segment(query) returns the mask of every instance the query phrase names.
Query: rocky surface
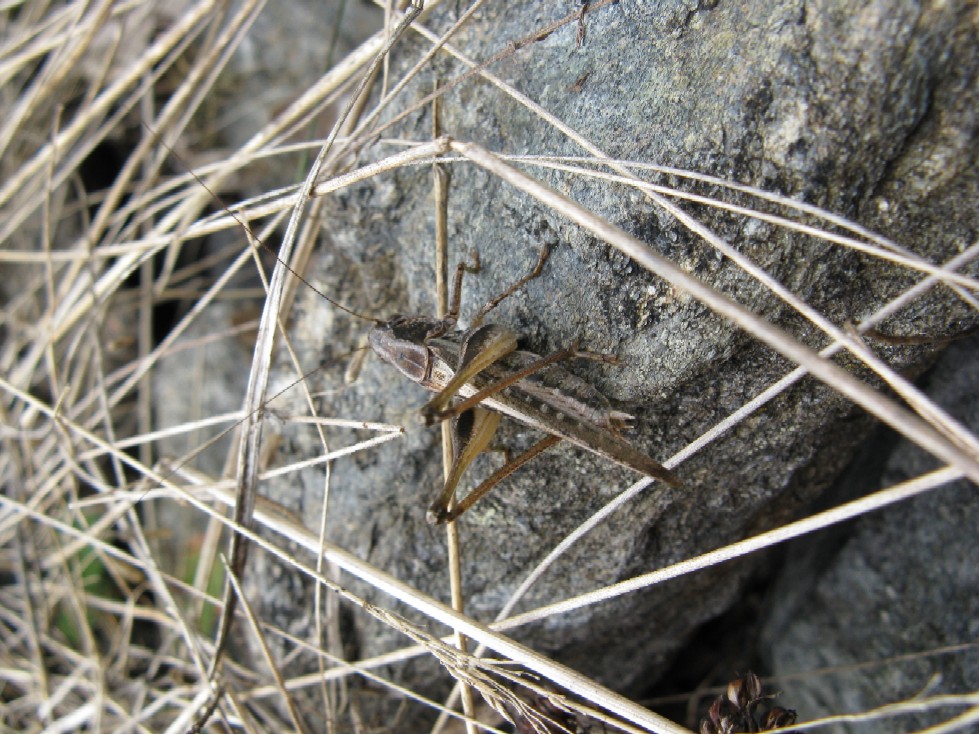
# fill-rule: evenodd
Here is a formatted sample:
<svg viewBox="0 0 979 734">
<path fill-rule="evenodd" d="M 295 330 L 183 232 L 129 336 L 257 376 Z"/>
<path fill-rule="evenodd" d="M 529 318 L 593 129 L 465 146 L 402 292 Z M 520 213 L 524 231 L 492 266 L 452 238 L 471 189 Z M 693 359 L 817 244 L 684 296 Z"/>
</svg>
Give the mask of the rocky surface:
<svg viewBox="0 0 979 734">
<path fill-rule="evenodd" d="M 770 189 L 845 214 L 939 264 L 974 242 L 977 230 L 975 26 L 966 2 L 920 6 L 896 0 L 853 4 L 841 2 L 677 2 L 614 3 L 587 14 L 583 43 L 575 22 L 514 53 L 490 69 L 614 157 L 682 167 Z M 657 459 L 667 458 L 794 367 L 569 223 L 469 164 L 452 164 L 449 226 L 452 263 L 478 249 L 485 272 L 465 280 L 464 316 L 531 267 L 544 240 L 557 245 L 543 276 L 495 311 L 493 319 L 517 330 L 535 352 L 548 353 L 580 337 L 587 348 L 619 355 L 620 366 L 579 363 L 571 368 L 639 418 L 630 439 Z M 542 578 L 520 609 L 564 598 L 712 549 L 790 520 L 831 485 L 874 426 L 829 388 L 806 379 L 679 468 L 684 490 L 652 488 L 588 536 Z M 353 386 L 341 383 L 342 365 L 323 371 L 324 413 L 405 424 L 405 439 L 334 463 L 329 515 L 332 540 L 439 598 L 447 598 L 445 535 L 425 524 L 425 508 L 440 484 L 438 432 L 418 425 L 415 412 L 427 395 L 372 357 Z M 576 449 L 561 446 L 509 479 L 462 519 L 466 609 L 477 618 L 491 619 L 527 573 L 557 542 L 637 476 Z M 431 171 L 423 167 L 385 175 L 329 201 L 329 224 L 320 260 L 307 275 L 326 292 L 373 315 L 433 313 Z M 736 601 L 753 565 L 743 561 L 514 632 L 514 636 L 618 689 L 655 679 L 702 623 Z M 918 279 L 907 271 L 829 244 L 688 204 L 689 210 L 837 323 L 863 319 Z M 814 346 L 824 346 L 820 336 L 734 266 L 633 190 L 534 169 L 548 182 Z M 445 95 L 444 131 L 504 154 L 582 155 L 575 143 L 484 81 L 470 80 Z M 473 58 L 482 60 L 578 5 L 520 2 L 485 6 L 455 42 Z M 334 360 L 362 341 L 366 330 L 307 291 L 294 318 L 296 345 L 305 364 Z M 946 291 L 928 294 L 881 327 L 889 333 L 943 336 L 967 328 L 975 317 Z M 311 619 L 307 593 L 258 555 L 254 577 L 262 580 L 265 615 L 287 629 L 299 629 Z M 318 525 L 323 476 L 314 472 L 274 488 L 277 497 Z M 937 346 L 882 345 L 879 350 L 895 367 L 915 374 L 931 363 Z M 403 638 L 357 619 L 355 633 L 361 656 L 403 644 Z M 383 135 L 423 141 L 432 133 L 427 107 Z M 282 448 L 307 458 L 319 450 L 307 433 L 284 434 Z M 416 38 L 397 47 L 393 70 L 404 70 L 425 50 Z M 411 85 L 398 111 L 433 88 L 430 70 Z M 502 442 L 519 447 L 534 439 L 521 426 L 505 428 Z M 443 82 L 460 74 L 460 66 L 443 60 L 436 69 Z M 448 28 L 453 5 L 428 20 L 431 28 Z M 485 475 L 499 460 L 491 456 L 476 463 L 474 474 Z M 331 432 L 332 446 L 351 443 L 350 432 Z M 378 158 L 397 149 L 380 144 L 364 154 Z"/>
<path fill-rule="evenodd" d="M 793 552 L 777 583 L 763 641 L 770 669 L 783 679 L 782 686 L 803 720 L 829 715 L 861 712 L 914 697 L 941 694 L 970 694 L 979 688 L 979 654 L 971 644 L 979 633 L 979 543 L 974 532 L 979 520 L 979 500 L 973 485 L 961 481 L 858 520 L 854 527 L 823 534 Z M 951 347 L 928 379 L 930 396 L 974 432 L 979 428 L 979 340 Z M 882 472 L 858 472 L 840 488 L 844 493 L 858 496 L 934 469 L 934 460 L 903 440 L 892 449 Z M 912 731 L 934 725 L 961 711 L 949 706 L 924 714 L 860 724 L 859 732 Z M 827 668 L 823 675 L 806 674 Z"/>
</svg>

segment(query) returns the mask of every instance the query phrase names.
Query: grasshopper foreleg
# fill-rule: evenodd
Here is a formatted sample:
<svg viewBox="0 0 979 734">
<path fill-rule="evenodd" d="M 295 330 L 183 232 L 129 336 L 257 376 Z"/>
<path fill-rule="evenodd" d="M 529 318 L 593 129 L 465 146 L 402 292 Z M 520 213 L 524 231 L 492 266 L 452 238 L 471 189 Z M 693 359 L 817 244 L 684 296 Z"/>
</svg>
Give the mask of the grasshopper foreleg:
<svg viewBox="0 0 979 734">
<path fill-rule="evenodd" d="M 531 271 L 483 306 L 473 320 L 473 327 L 462 346 L 455 375 L 439 394 L 422 409 L 426 424 L 431 424 L 436 416 L 443 411 L 462 386 L 485 368 L 518 348 L 516 338 L 509 330 L 493 326 L 481 327 L 482 319 L 504 300 L 532 280 L 539 276 L 551 252 L 551 244 L 545 243 L 541 249 L 536 265 Z M 478 253 L 474 252 L 474 264 L 470 266 L 460 263 L 456 270 L 451 307 L 444 322 L 453 323 L 457 320 L 461 301 L 461 285 L 464 272 L 478 272 L 480 265 Z M 463 410 L 456 410 L 452 415 L 459 415 Z M 433 333 L 430 337 L 438 335 Z"/>
<path fill-rule="evenodd" d="M 453 285 L 453 291 L 450 306 L 444 320 L 449 323 L 455 324 L 458 319 L 461 307 L 461 289 L 464 273 L 478 273 L 481 268 L 481 264 L 478 251 L 472 250 L 472 256 L 473 260 L 472 264 L 468 264 L 461 262 L 457 265 Z"/>
<path fill-rule="evenodd" d="M 532 271 L 514 283 L 506 290 L 485 304 L 476 315 L 472 322 L 473 326 L 479 326 L 487 314 L 504 300 L 532 280 L 540 276 L 544 265 L 550 254 L 551 250 L 551 243 L 545 243 L 541 249 L 536 265 Z"/>
</svg>

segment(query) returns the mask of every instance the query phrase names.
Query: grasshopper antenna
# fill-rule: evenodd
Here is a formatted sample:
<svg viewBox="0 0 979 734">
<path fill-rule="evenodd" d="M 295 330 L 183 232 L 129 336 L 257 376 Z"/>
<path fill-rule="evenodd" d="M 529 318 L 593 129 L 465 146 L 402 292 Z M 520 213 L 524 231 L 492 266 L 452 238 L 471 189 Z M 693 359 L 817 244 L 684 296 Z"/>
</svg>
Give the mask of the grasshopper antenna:
<svg viewBox="0 0 979 734">
<path fill-rule="evenodd" d="M 243 424 L 250 417 L 246 415 L 206 441 L 189 453 L 182 456 L 179 462 L 169 463 L 162 478 L 167 479 L 175 477 L 182 468 L 188 465 L 202 453 Z M 309 370 L 265 400 L 258 410 L 265 411 L 276 399 L 285 394 L 316 373 L 331 365 L 335 365 L 350 357 L 363 353 L 369 347 L 361 347 L 352 351 L 338 355 L 325 364 L 320 364 Z M 152 489 L 148 489 L 138 498 L 136 503 L 142 502 Z"/>
<path fill-rule="evenodd" d="M 152 137 L 164 147 L 169 153 L 212 198 L 215 202 L 245 230 L 250 241 L 257 243 L 293 275 L 319 296 L 337 308 L 357 318 L 380 325 L 384 323 L 384 320 L 362 314 L 350 308 L 328 296 L 313 285 L 303 276 L 286 262 L 280 258 L 276 251 L 255 234 L 248 221 L 237 214 L 232 207 L 228 206 L 217 193 L 213 191 L 182 157 L 159 136 L 146 122 L 141 120 L 141 123 Z"/>
</svg>

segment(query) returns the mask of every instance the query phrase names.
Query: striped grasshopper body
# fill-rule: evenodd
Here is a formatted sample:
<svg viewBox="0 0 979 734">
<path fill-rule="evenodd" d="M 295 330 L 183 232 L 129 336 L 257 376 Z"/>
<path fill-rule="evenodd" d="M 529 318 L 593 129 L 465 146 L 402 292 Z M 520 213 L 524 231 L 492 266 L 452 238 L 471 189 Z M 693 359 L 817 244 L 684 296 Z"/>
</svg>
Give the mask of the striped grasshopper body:
<svg viewBox="0 0 979 734">
<path fill-rule="evenodd" d="M 626 467 L 676 486 L 680 483 L 671 472 L 624 440 L 618 433 L 633 417 L 612 408 L 608 399 L 588 383 L 553 363 L 568 357 L 595 357 L 572 348 L 546 358 L 518 349 L 516 335 L 504 327 L 488 324 L 464 331 L 454 329 L 455 319 L 440 320 L 426 317 L 397 317 L 370 330 L 369 340 L 373 351 L 407 377 L 438 395 L 421 410 L 427 422 L 453 417 L 454 462 L 442 492 L 432 505 L 427 516 L 431 522 L 439 523 L 454 519 L 508 474 L 554 443 L 562 439 Z M 490 445 L 502 414 L 550 436 L 485 481 L 450 511 L 449 506 L 462 474 L 476 456 Z M 446 408 L 455 397 L 471 398 L 452 408 Z"/>
</svg>

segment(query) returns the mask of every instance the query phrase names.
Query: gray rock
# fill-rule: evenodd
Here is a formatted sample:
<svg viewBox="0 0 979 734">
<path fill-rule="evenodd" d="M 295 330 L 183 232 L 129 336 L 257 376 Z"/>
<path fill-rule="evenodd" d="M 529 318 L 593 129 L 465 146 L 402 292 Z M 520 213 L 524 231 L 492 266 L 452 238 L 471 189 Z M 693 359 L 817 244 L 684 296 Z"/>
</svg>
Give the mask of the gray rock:
<svg viewBox="0 0 979 734">
<path fill-rule="evenodd" d="M 587 15 L 584 44 L 576 45 L 577 25 L 570 24 L 494 65 L 492 70 L 615 157 L 688 168 L 777 191 L 841 212 L 941 263 L 973 241 L 977 228 L 975 32 L 963 1 L 923 9 L 909 2 L 816 2 L 618 2 Z M 618 354 L 620 366 L 576 363 L 571 368 L 639 418 L 631 440 L 659 460 L 670 456 L 795 366 L 557 216 L 470 164 L 453 164 L 449 218 L 452 263 L 478 249 L 485 272 L 466 279 L 462 313 L 468 315 L 531 267 L 544 240 L 558 245 L 543 275 L 494 312 L 493 320 L 518 330 L 536 353 L 548 353 L 580 338 L 588 349 Z M 807 379 L 679 468 L 685 490 L 651 489 L 596 530 L 545 574 L 521 609 L 561 599 L 712 549 L 787 521 L 832 483 L 874 424 L 830 389 Z M 329 509 L 332 540 L 429 593 L 448 598 L 444 534 L 425 525 L 425 508 L 439 486 L 438 431 L 418 426 L 415 412 L 428 396 L 372 357 L 355 385 L 343 386 L 336 360 L 362 341 L 366 328 L 306 291 L 294 320 L 296 345 L 304 364 L 335 364 L 320 374 L 330 415 L 404 423 L 405 439 L 335 463 Z M 576 449 L 561 445 L 501 485 L 462 519 L 463 569 L 468 613 L 491 620 L 526 574 L 559 540 L 638 476 Z M 430 169 L 422 167 L 388 174 L 330 200 L 328 244 L 308 276 L 326 293 L 373 315 L 433 313 L 433 216 Z M 752 563 L 728 566 L 514 632 L 514 636 L 620 689 L 657 676 L 694 629 L 735 602 Z M 920 277 L 869 257 L 689 204 L 689 210 L 837 323 L 866 317 Z M 814 346 L 823 346 L 821 336 L 715 251 L 631 190 L 532 169 L 535 174 Z M 561 134 L 484 81 L 470 80 L 445 95 L 444 131 L 503 153 L 583 154 Z M 577 5 L 518 2 L 486 5 L 456 41 L 472 58 L 483 59 Z M 942 335 L 966 328 L 976 317 L 944 290 L 921 298 L 882 328 L 890 333 Z M 285 592 L 259 557 L 255 564 L 272 622 L 299 629 L 311 615 L 297 588 Z M 316 526 L 323 477 L 313 472 L 273 490 Z M 356 617 L 357 654 L 366 656 L 404 644 L 403 637 Z M 884 346 L 880 350 L 897 369 L 920 372 L 934 357 L 936 346 Z M 430 137 L 431 116 L 425 107 L 383 134 L 421 141 Z M 392 114 L 409 107 L 432 89 L 431 69 L 410 86 Z M 286 434 L 282 447 L 307 458 L 320 449 L 305 434 Z M 396 48 L 394 71 L 406 69 L 425 49 L 410 39 Z M 534 439 L 522 426 L 504 429 L 502 443 L 520 448 Z M 499 460 L 491 456 L 476 463 L 471 475 L 484 476 Z M 431 28 L 447 28 L 451 4 L 428 21 Z M 437 76 L 450 81 L 461 69 L 440 61 Z M 333 431 L 332 446 L 353 442 L 349 432 Z M 377 158 L 394 150 L 378 144 L 363 155 Z M 395 675 L 425 689 L 401 669 Z"/>
<path fill-rule="evenodd" d="M 979 688 L 979 655 L 971 645 L 979 631 L 979 547 L 974 530 L 979 522 L 979 502 L 973 485 L 959 482 L 860 519 L 847 539 L 833 532 L 793 553 L 783 572 L 772 603 L 772 613 L 763 638 L 770 666 L 782 680 L 785 703 L 799 710 L 801 722 L 825 715 L 861 712 L 920 695 L 971 693 Z M 975 392 L 979 379 L 979 340 L 950 348 L 929 379 L 931 397 L 972 430 L 979 428 L 979 401 Z M 934 459 L 902 440 L 891 452 L 883 476 L 848 488 L 862 494 L 934 469 Z M 925 714 L 832 729 L 836 731 L 882 732 L 913 731 L 944 721 L 960 711 L 950 707 Z M 810 673 L 823 668 L 830 669 L 821 675 Z"/>
</svg>

